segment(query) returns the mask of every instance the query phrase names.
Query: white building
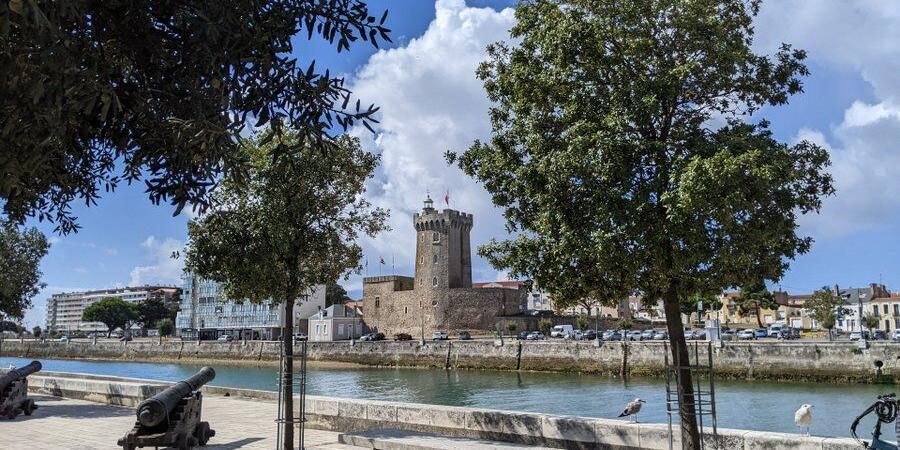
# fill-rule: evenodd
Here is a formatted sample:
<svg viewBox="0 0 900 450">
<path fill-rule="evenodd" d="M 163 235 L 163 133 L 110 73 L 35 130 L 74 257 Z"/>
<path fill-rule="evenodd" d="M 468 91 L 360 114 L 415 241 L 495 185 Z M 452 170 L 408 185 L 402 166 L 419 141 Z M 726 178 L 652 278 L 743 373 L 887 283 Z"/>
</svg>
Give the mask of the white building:
<svg viewBox="0 0 900 450">
<path fill-rule="evenodd" d="M 363 329 L 363 325 L 362 318 L 357 309 L 345 306 L 346 305 L 336 304 L 326 308 L 309 318 L 309 341 L 332 341 L 357 339 L 362 335 Z"/>
<path fill-rule="evenodd" d="M 108 297 L 120 298 L 131 303 L 138 303 L 149 298 L 161 298 L 166 301 L 172 301 L 180 294 L 181 290 L 173 286 L 151 285 L 131 287 L 54 294 L 47 300 L 47 313 L 45 325 L 47 332 L 70 332 L 107 331 L 106 325 L 98 322 L 85 322 L 81 320 L 85 309 L 90 305 L 103 298 Z"/>
<path fill-rule="evenodd" d="M 194 339 L 211 340 L 225 334 L 239 340 L 276 340 L 280 338 L 283 321 L 284 304 L 268 302 L 256 303 L 226 299 L 221 285 L 215 281 L 205 280 L 186 272 L 183 276 L 183 294 L 179 312 L 176 318 L 176 334 L 185 339 Z M 325 308 L 325 285 L 318 285 L 295 302 L 293 323 L 295 331 L 307 331 L 307 319 L 321 310 Z"/>
<path fill-rule="evenodd" d="M 873 298 L 891 297 L 891 295 L 885 286 L 873 283 L 864 288 L 854 288 L 840 289 L 840 295 L 843 299 L 845 303 L 843 307 L 845 314 L 838 317 L 835 329 L 845 333 L 860 331 L 864 328 L 860 317 L 865 317 L 868 309 L 868 305 Z"/>
</svg>

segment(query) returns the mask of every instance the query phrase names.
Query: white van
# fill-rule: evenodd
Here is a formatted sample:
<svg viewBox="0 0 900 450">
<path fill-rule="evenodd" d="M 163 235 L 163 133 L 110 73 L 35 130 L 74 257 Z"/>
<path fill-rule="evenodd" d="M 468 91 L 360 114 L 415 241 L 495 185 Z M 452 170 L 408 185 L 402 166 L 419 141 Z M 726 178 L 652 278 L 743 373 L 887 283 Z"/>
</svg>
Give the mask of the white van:
<svg viewBox="0 0 900 450">
<path fill-rule="evenodd" d="M 782 324 L 772 324 L 768 329 L 767 337 L 779 337 L 781 331 L 787 329 L 787 326 Z"/>
<path fill-rule="evenodd" d="M 571 325 L 558 325 L 553 327 L 550 333 L 551 337 L 562 338 L 569 334 L 574 334 L 574 327 Z"/>
</svg>

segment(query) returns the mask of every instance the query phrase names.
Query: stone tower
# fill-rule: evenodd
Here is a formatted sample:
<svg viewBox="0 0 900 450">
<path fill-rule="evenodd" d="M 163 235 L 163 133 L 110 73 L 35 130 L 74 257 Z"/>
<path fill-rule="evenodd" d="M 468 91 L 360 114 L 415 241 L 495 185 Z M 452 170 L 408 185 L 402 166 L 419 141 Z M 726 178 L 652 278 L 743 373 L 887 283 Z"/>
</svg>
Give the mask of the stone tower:
<svg viewBox="0 0 900 450">
<path fill-rule="evenodd" d="M 473 224 L 473 215 L 449 209 L 438 211 L 434 208 L 432 199 L 428 195 L 421 212 L 414 214 L 413 220 L 417 233 L 415 276 L 414 286 L 416 290 L 423 289 L 472 288 L 470 233 Z"/>
</svg>

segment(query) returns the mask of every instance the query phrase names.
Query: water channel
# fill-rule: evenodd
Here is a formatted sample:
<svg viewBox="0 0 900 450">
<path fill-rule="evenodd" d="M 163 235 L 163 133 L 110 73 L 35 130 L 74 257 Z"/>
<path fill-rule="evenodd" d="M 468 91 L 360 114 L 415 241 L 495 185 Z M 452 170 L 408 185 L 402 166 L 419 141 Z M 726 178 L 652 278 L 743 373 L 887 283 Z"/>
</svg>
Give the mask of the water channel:
<svg viewBox="0 0 900 450">
<path fill-rule="evenodd" d="M 637 397 L 648 401 L 639 417 L 642 422 L 666 423 L 664 379 L 632 378 L 627 381 L 595 375 L 489 371 L 370 368 L 313 368 L 308 374 L 308 393 L 317 395 L 536 412 L 553 414 L 608 418 L 616 417 L 625 403 Z M 793 423 L 794 411 L 803 403 L 814 404 L 811 433 L 820 436 L 849 436 L 849 426 L 853 419 L 882 393 L 892 392 L 895 386 L 881 385 L 803 383 L 772 383 L 737 381 L 716 381 L 717 414 L 719 427 L 798 433 Z M 163 380 L 180 380 L 194 373 L 200 366 L 184 364 L 43 359 L 44 370 Z M 275 391 L 276 368 L 213 366 L 218 373 L 213 385 Z M 28 359 L 2 357 L 0 367 L 28 364 Z M 860 428 L 860 437 L 868 437 L 874 422 L 868 420 Z M 882 437 L 895 439 L 892 425 Z"/>
</svg>

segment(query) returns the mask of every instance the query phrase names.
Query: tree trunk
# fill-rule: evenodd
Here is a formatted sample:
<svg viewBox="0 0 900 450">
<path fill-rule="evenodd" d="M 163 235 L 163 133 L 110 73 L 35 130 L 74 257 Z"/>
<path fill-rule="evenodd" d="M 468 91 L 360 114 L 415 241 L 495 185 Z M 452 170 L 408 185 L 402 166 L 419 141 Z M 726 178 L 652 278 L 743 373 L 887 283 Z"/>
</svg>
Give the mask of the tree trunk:
<svg viewBox="0 0 900 450">
<path fill-rule="evenodd" d="M 282 449 L 287 450 L 294 450 L 293 397 L 293 388 L 292 384 L 293 378 L 293 299 L 286 299 L 284 311 L 284 326 L 282 332 L 282 339 L 284 350 L 282 387 L 282 401 L 284 425 L 284 431 L 282 445 Z"/>
<path fill-rule="evenodd" d="M 681 420 L 681 438 L 683 450 L 700 450 L 700 438 L 695 411 L 692 375 L 689 367 L 677 370 L 677 381 L 680 393 L 679 404 L 679 413 Z M 676 293 L 671 289 L 664 296 L 664 308 L 674 364 L 681 366 L 689 366 L 690 360 L 684 334 L 684 327 L 682 323 L 679 299 Z"/>
<path fill-rule="evenodd" d="M 758 328 L 763 328 L 763 325 L 761 321 L 761 306 L 758 302 L 756 305 L 756 315 L 758 326 Z"/>
</svg>

